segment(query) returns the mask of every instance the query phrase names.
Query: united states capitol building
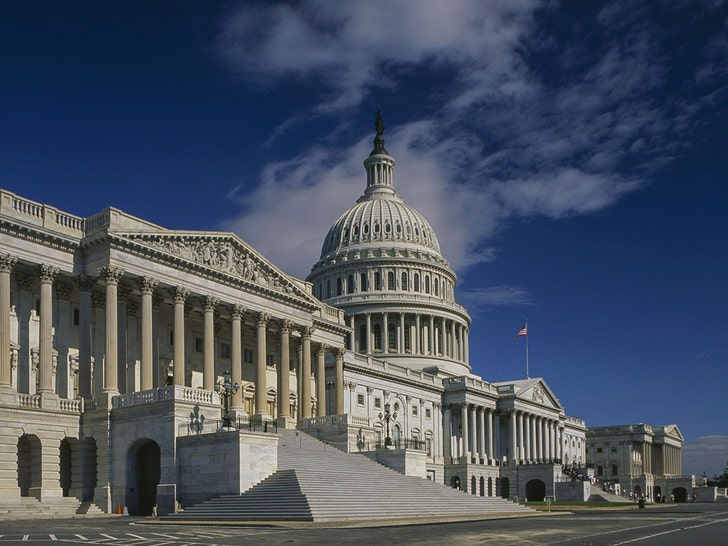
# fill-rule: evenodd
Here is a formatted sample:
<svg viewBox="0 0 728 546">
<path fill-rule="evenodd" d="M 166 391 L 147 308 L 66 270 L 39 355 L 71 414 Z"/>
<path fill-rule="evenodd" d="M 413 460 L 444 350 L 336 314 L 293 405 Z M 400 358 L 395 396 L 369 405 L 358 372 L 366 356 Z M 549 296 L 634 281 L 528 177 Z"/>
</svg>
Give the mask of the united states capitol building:
<svg viewBox="0 0 728 546">
<path fill-rule="evenodd" d="M 565 478 L 564 467 L 603 472 L 604 477 L 649 494 L 683 488 L 690 494 L 691 480 L 680 476 L 681 435 L 674 425 L 634 437 L 633 431 L 600 429 L 589 441 L 585 422 L 568 414 L 543 377 L 492 383 L 472 373 L 471 363 L 486 358 L 469 350 L 470 315 L 456 300 L 456 275 L 442 254 L 434 228 L 394 190 L 394 158 L 385 150 L 380 117 L 372 151 L 365 161 L 364 195 L 336 221 L 324 238 L 320 257 L 306 280 L 294 279 L 233 233 L 169 230 L 111 207 L 85 219 L 0 189 L 0 512 L 20 506 L 31 512 L 34 506 L 70 506 L 72 510 L 168 514 L 212 499 L 272 488 L 286 476 L 305 494 L 333 449 L 344 468 L 326 470 L 327 489 L 357 495 L 356 468 L 375 462 L 434 489 L 479 502 L 589 496 L 588 485 Z M 297 463 L 291 458 L 307 446 L 313 450 Z M 360 482 L 374 480 L 373 469 Z"/>
</svg>

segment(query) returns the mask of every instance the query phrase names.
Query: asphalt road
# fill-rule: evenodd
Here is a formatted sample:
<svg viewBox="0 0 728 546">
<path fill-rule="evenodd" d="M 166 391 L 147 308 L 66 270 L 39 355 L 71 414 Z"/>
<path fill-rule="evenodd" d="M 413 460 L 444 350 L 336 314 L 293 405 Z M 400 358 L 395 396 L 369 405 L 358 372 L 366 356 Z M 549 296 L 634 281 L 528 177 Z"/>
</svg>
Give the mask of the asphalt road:
<svg viewBox="0 0 728 546">
<path fill-rule="evenodd" d="M 0 521 L 0 545 L 28 543 L 41 544 L 185 545 L 240 545 L 249 544 L 276 545 L 291 544 L 300 545 L 315 544 L 319 546 L 339 544 L 370 545 L 394 544 L 441 545 L 606 545 L 647 544 L 695 546 L 728 544 L 728 504 L 688 504 L 613 511 L 601 510 L 582 510 L 571 513 L 555 513 L 541 517 L 403 526 L 336 528 L 317 526 L 298 528 L 267 526 L 188 525 L 150 524 L 139 518 L 100 518 L 48 520 Z"/>
</svg>

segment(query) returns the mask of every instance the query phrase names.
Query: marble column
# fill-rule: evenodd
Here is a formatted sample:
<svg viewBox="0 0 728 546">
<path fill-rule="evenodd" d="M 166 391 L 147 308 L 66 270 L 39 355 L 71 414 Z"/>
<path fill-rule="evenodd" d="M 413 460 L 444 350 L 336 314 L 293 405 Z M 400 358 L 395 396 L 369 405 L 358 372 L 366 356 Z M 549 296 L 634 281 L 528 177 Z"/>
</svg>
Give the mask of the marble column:
<svg viewBox="0 0 728 546">
<path fill-rule="evenodd" d="M 245 307 L 239 304 L 235 304 L 232 309 L 231 318 L 231 380 L 233 384 L 237 384 L 241 386 L 233 395 L 231 408 L 235 414 L 245 414 L 243 397 L 245 392 L 242 383 L 242 317 L 245 311 Z"/>
<path fill-rule="evenodd" d="M 462 455 L 466 460 L 469 459 L 470 448 L 469 439 L 468 406 L 467 404 L 461 404 L 461 420 L 463 452 Z"/>
<path fill-rule="evenodd" d="M 532 417 L 529 413 L 522 416 L 523 427 L 525 427 L 524 442 L 522 446 L 523 454 L 521 458 L 523 459 L 525 463 L 530 464 L 533 460 L 533 445 L 531 441 L 531 433 L 532 427 L 531 425 Z"/>
<path fill-rule="evenodd" d="M 174 295 L 174 316 L 173 339 L 174 343 L 173 350 L 174 367 L 173 368 L 173 383 L 177 386 L 185 386 L 186 381 L 185 362 L 185 301 L 189 294 L 189 290 L 182 287 L 176 287 Z"/>
<path fill-rule="evenodd" d="M 212 296 L 206 296 L 204 302 L 203 345 L 203 389 L 210 391 L 215 390 L 214 326 L 214 315 L 219 299 Z"/>
<path fill-rule="evenodd" d="M 496 458 L 494 453 L 493 430 L 493 410 L 488 408 L 486 419 L 486 437 L 487 463 L 490 464 Z"/>
<path fill-rule="evenodd" d="M 325 356 L 329 346 L 322 344 L 318 347 L 317 356 L 317 361 L 315 385 L 316 383 L 317 416 L 320 417 L 327 415 L 326 400 L 325 362 Z"/>
<path fill-rule="evenodd" d="M 470 454 L 470 459 L 475 459 L 477 455 L 477 424 L 476 409 L 474 405 L 469 406 L 469 413 L 470 435 L 470 447 L 471 445 Z"/>
<path fill-rule="evenodd" d="M 10 300 L 10 273 L 17 261 L 17 257 L 6 254 L 0 254 L 0 388 L 11 388 L 12 384 L 11 355 L 10 309 L 11 305 Z"/>
<path fill-rule="evenodd" d="M 286 427 L 286 420 L 290 418 L 290 413 L 289 409 L 290 401 L 290 331 L 292 326 L 292 322 L 288 320 L 282 320 L 280 323 L 280 362 L 278 368 L 278 414 L 279 424 Z"/>
<path fill-rule="evenodd" d="M 428 354 L 432 356 L 436 356 L 435 339 L 434 320 L 434 316 L 430 314 L 429 321 L 429 345 L 428 350 L 429 348 Z"/>
<path fill-rule="evenodd" d="M 40 266 L 40 323 L 39 356 L 40 360 L 39 367 L 39 393 L 50 393 L 54 392 L 54 388 L 52 379 L 52 344 L 53 340 L 52 335 L 52 292 L 54 280 L 59 271 L 57 268 L 45 264 Z"/>
<path fill-rule="evenodd" d="M 81 275 L 77 280 L 79 293 L 79 395 L 84 398 L 88 399 L 92 397 L 92 331 L 92 297 L 91 293 L 93 286 L 98 282 L 96 278 Z"/>
<path fill-rule="evenodd" d="M 516 410 L 510 410 L 509 414 L 510 422 L 510 431 L 509 435 L 510 445 L 510 462 L 514 465 L 518 465 L 517 442 L 517 414 Z"/>
<path fill-rule="evenodd" d="M 454 319 L 449 326 L 451 326 L 450 337 L 451 340 L 450 344 L 450 348 L 449 355 L 453 360 L 457 360 L 456 343 L 456 327 Z"/>
<path fill-rule="evenodd" d="M 517 411 L 518 425 L 518 447 L 519 451 L 517 457 L 520 462 L 525 462 L 527 457 L 524 447 L 524 415 L 522 411 Z M 526 439 L 528 436 L 526 433 Z"/>
<path fill-rule="evenodd" d="M 399 334 L 397 337 L 398 346 L 397 347 L 397 351 L 400 355 L 405 353 L 405 314 L 400 312 L 400 321 Z"/>
<path fill-rule="evenodd" d="M 372 349 L 371 345 L 372 343 L 372 333 L 371 314 L 366 312 L 366 346 L 365 344 L 366 354 L 372 354 Z"/>
<path fill-rule="evenodd" d="M 336 400 L 336 414 L 340 415 L 344 413 L 344 395 L 343 386 L 344 382 L 343 363 L 346 350 L 339 348 L 336 352 L 335 386 Z"/>
<path fill-rule="evenodd" d="M 256 326 L 257 326 L 256 337 L 256 374 L 255 397 L 255 416 L 265 417 L 269 416 L 267 409 L 267 365 L 266 361 L 267 353 L 267 343 L 266 330 L 270 315 L 262 312 L 258 314 Z"/>
<path fill-rule="evenodd" d="M 415 332 L 415 340 L 412 340 L 415 344 L 413 348 L 413 354 L 417 355 L 421 355 L 421 330 L 420 315 L 419 313 L 415 315 L 415 321 L 416 325 Z"/>
<path fill-rule="evenodd" d="M 302 371 L 301 375 L 302 379 L 302 386 L 300 395 L 301 401 L 301 418 L 305 419 L 312 417 L 311 396 L 311 336 L 313 332 L 313 327 L 305 327 L 301 329 L 302 345 Z"/>
<path fill-rule="evenodd" d="M 139 286 L 141 293 L 141 355 L 140 388 L 142 392 L 153 388 L 153 304 L 153 293 L 158 283 L 156 279 L 149 277 L 143 277 L 139 282 Z"/>
<path fill-rule="evenodd" d="M 486 453 L 486 442 L 485 419 L 485 408 L 480 407 L 477 409 L 478 429 L 478 449 L 479 459 L 487 462 Z"/>
<path fill-rule="evenodd" d="M 105 277 L 106 285 L 105 314 L 106 318 L 105 339 L 105 351 L 104 380 L 103 393 L 119 394 L 118 381 L 119 364 L 118 359 L 119 336 L 118 313 L 118 285 L 124 273 L 122 269 L 112 266 L 107 266 L 99 270 L 100 274 Z"/>
<path fill-rule="evenodd" d="M 382 323 L 382 349 L 384 354 L 388 354 L 389 350 L 389 330 L 388 317 L 388 313 L 382 313 L 383 320 L 382 318 L 383 325 Z"/>
<path fill-rule="evenodd" d="M 445 458 L 445 463 L 450 464 L 452 460 L 452 451 L 451 412 L 449 403 L 442 406 L 442 416 L 443 438 L 442 447 L 443 445 L 443 455 Z"/>
</svg>

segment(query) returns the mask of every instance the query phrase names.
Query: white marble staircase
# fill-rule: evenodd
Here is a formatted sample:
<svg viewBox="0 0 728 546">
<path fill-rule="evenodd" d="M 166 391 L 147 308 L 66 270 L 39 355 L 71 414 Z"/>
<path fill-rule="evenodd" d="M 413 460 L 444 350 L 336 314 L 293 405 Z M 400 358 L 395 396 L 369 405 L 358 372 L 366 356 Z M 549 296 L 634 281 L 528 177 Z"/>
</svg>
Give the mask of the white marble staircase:
<svg viewBox="0 0 728 546">
<path fill-rule="evenodd" d="M 13 501 L 3 501 L 0 505 L 0 520 L 33 519 L 48 519 L 81 517 L 108 516 L 99 507 L 90 502 L 83 502 L 73 497 L 63 497 L 42 502 L 33 497 L 23 497 Z"/>
<path fill-rule="evenodd" d="M 475 519 L 489 515 L 502 514 L 531 514 L 533 510 L 501 498 L 479 497 L 416 477 L 405 476 L 362 455 L 345 453 L 304 433 L 295 431 L 281 431 L 278 452 L 278 471 L 241 495 L 222 496 L 187 508 L 182 512 L 168 518 L 185 520 L 250 521 L 326 521 L 437 518 Z"/>
</svg>

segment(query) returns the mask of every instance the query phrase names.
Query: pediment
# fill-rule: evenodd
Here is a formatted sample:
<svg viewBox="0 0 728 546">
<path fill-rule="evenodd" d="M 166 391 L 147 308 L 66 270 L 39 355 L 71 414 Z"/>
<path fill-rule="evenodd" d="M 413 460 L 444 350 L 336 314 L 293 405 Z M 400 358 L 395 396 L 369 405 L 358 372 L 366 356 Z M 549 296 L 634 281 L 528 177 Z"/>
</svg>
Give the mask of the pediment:
<svg viewBox="0 0 728 546">
<path fill-rule="evenodd" d="M 319 306 L 319 302 L 298 283 L 280 270 L 236 235 L 228 233 L 172 232 L 167 233 L 133 232 L 114 232 L 114 236 L 134 244 L 144 246 L 157 253 L 162 253 L 177 260 L 181 260 L 192 263 L 199 267 L 205 267 L 224 275 L 233 277 L 242 283 L 265 288 L 305 300 L 309 303 Z"/>
<path fill-rule="evenodd" d="M 558 399 L 551 390 L 543 379 L 539 378 L 524 381 L 516 395 L 516 398 L 525 402 L 538 405 L 560 411 L 563 409 Z"/>
<path fill-rule="evenodd" d="M 673 424 L 671 425 L 664 426 L 665 436 L 681 441 L 679 442 L 684 442 L 684 438 L 682 434 L 677 425 Z"/>
</svg>

